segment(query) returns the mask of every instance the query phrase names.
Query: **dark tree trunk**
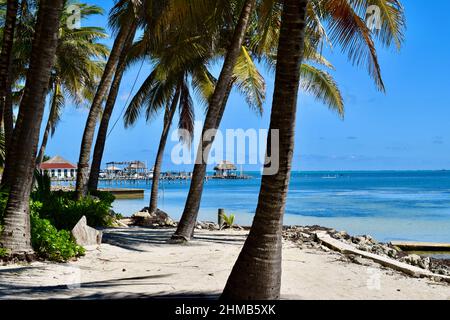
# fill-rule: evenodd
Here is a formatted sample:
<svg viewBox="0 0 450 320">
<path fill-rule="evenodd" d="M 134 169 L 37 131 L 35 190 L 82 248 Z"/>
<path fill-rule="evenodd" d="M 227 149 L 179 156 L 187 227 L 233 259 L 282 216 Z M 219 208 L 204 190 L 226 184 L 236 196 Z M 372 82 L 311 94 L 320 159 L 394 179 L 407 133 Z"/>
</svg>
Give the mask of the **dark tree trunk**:
<svg viewBox="0 0 450 320">
<path fill-rule="evenodd" d="M 5 151 L 8 152 L 8 148 L 11 141 L 13 126 L 11 87 L 11 75 L 12 55 L 12 51 L 14 40 L 14 36 L 16 24 L 18 8 L 18 0 L 7 0 L 7 9 L 3 34 L 2 47 L 0 57 L 0 126 L 3 122 L 5 135 Z M 8 171 L 5 171 L 2 177 L 2 186 L 9 186 Z"/>
<path fill-rule="evenodd" d="M 120 30 L 116 38 L 107 63 L 101 80 L 92 104 L 90 110 L 86 123 L 81 144 L 78 167 L 76 186 L 76 197 L 79 199 L 87 195 L 87 187 L 89 176 L 89 162 L 91 155 L 91 150 L 97 122 L 98 117 L 100 113 L 103 101 L 111 84 L 112 78 L 117 65 L 125 43 L 128 37 L 130 26 L 123 26 Z"/>
<path fill-rule="evenodd" d="M 286 199 L 290 179 L 294 142 L 297 103 L 300 75 L 300 67 L 303 57 L 305 26 L 305 15 L 308 0 L 285 0 L 283 10 L 278 53 L 275 85 L 270 130 L 279 130 L 279 149 L 271 145 L 271 140 L 269 135 L 267 154 L 279 153 L 279 171 L 274 175 L 263 175 L 258 205 L 252 228 L 249 236 L 233 269 L 221 298 L 235 300 L 267 300 L 280 298 L 282 249 L 282 230 Z"/>
<path fill-rule="evenodd" d="M 94 149 L 93 156 L 88 185 L 89 191 L 96 191 L 98 187 L 99 175 L 107 137 L 109 124 L 117 98 L 120 86 L 126 66 L 126 58 L 129 50 L 132 46 L 138 25 L 134 25 L 130 31 L 120 57 L 118 65 L 105 107 L 98 132 Z"/>
<path fill-rule="evenodd" d="M 0 123 L 3 121 L 4 111 L 5 110 L 8 97 L 8 91 L 11 91 L 11 73 L 12 55 L 12 51 L 14 40 L 14 35 L 17 17 L 18 7 L 18 0 L 7 0 L 7 10 L 5 19 L 5 23 L 3 31 L 3 36 L 2 47 L 0 57 Z M 5 139 L 7 140 L 7 135 L 12 133 L 10 132 L 6 133 L 7 129 L 5 122 Z"/>
<path fill-rule="evenodd" d="M 57 112 L 56 97 L 56 93 L 54 93 L 50 110 L 46 126 L 41 144 L 36 160 L 36 168 L 38 169 L 42 163 L 45 155 L 45 152 L 48 141 L 48 139 L 52 130 L 52 122 L 53 122 Z M 54 91 L 58 90 L 56 89 L 58 85 L 56 83 Z"/>
<path fill-rule="evenodd" d="M 4 115 L 4 119 L 5 143 L 6 149 L 7 151 L 12 138 L 14 128 L 13 107 L 12 94 L 10 81 L 8 81 L 7 90 L 5 94 Z"/>
<path fill-rule="evenodd" d="M 218 129 L 223 115 L 225 103 L 224 99 L 230 86 L 235 65 L 243 43 L 252 11 L 255 5 L 255 0 L 246 0 L 244 5 L 229 48 L 213 95 L 211 99 L 205 121 L 196 161 L 194 168 L 190 189 L 181 220 L 175 233 L 171 239 L 175 241 L 189 241 L 192 236 L 194 231 L 199 209 L 207 167 L 206 162 L 215 137 L 211 137 L 210 141 L 204 141 L 205 133 Z"/>
<path fill-rule="evenodd" d="M 60 21 L 64 0 L 41 0 L 33 43 L 30 65 L 27 76 L 24 95 L 19 110 L 19 120 L 14 130 L 12 145 L 21 145 L 14 152 L 15 162 L 14 171 L 11 177 L 10 193 L 5 211 L 4 230 L 0 238 L 1 245 L 9 251 L 11 255 L 23 255 L 32 252 L 31 244 L 29 207 L 31 184 L 35 166 L 35 159 L 45 104 L 45 99 L 47 92 L 57 46 Z M 11 163 L 7 160 L 7 166 Z"/>
<path fill-rule="evenodd" d="M 158 195 L 160 178 L 163 159 L 163 157 L 168 137 L 173 120 L 178 104 L 180 96 L 180 90 L 178 87 L 173 99 L 171 105 L 167 111 L 164 118 L 164 124 L 159 146 L 154 166 L 154 170 L 153 177 L 150 200 L 149 209 L 151 213 L 155 212 L 158 208 Z"/>
</svg>

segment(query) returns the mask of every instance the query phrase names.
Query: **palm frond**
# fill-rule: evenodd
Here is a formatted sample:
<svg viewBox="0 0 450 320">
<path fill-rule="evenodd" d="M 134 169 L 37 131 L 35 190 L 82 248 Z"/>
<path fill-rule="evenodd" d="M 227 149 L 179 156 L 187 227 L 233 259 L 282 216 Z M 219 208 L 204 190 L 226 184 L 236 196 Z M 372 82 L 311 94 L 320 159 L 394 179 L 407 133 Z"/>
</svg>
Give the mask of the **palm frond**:
<svg viewBox="0 0 450 320">
<path fill-rule="evenodd" d="M 235 65 L 233 77 L 235 84 L 239 91 L 244 95 L 249 106 L 256 110 L 259 114 L 263 114 L 263 105 L 265 100 L 266 90 L 265 80 L 258 70 L 246 48 L 242 46 L 240 55 Z"/>
<path fill-rule="evenodd" d="M 186 140 L 187 137 L 183 134 L 179 135 L 181 141 L 189 145 L 192 143 L 194 130 L 194 122 L 195 120 L 193 102 L 190 93 L 188 85 L 185 78 L 181 83 L 180 92 L 179 115 L 179 123 L 178 127 L 179 129 L 189 133 L 190 139 Z"/>
<path fill-rule="evenodd" d="M 330 74 L 310 65 L 304 63 L 301 67 L 301 77 L 300 86 L 307 92 L 313 95 L 318 100 L 324 103 L 332 110 L 338 113 L 340 117 L 344 117 L 344 102 L 340 91 L 334 79 Z"/>
</svg>

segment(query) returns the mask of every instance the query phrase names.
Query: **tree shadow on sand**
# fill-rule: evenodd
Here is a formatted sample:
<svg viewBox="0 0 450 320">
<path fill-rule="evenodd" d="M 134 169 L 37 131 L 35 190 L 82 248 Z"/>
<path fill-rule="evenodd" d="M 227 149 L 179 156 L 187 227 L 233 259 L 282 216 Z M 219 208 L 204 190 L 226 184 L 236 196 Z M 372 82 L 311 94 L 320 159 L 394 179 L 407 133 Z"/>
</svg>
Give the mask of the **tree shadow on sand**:
<svg viewBox="0 0 450 320">
<path fill-rule="evenodd" d="M 171 229 L 130 228 L 128 229 L 104 229 L 103 243 L 109 244 L 133 251 L 141 252 L 145 251 L 142 247 L 142 245 L 164 246 L 171 246 L 175 245 L 168 243 L 175 230 Z M 241 233 L 231 234 L 226 234 L 212 231 L 207 233 L 203 233 L 195 235 L 193 240 L 186 244 L 182 244 L 180 245 L 197 246 L 206 245 L 211 242 L 216 243 L 235 245 L 239 245 L 244 243 L 246 235 Z"/>
</svg>

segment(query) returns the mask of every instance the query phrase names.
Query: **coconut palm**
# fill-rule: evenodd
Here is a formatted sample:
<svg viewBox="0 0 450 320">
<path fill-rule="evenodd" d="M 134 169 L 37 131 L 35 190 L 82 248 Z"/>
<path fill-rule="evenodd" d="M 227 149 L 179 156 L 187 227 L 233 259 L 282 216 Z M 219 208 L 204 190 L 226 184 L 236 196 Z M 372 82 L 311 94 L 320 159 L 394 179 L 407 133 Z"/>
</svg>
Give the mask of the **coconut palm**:
<svg viewBox="0 0 450 320">
<path fill-rule="evenodd" d="M 223 101 L 230 89 L 234 70 L 242 48 L 252 12 L 255 6 L 256 0 L 244 0 L 241 11 L 231 39 L 217 83 L 209 104 L 203 128 L 202 137 L 208 132 L 212 132 L 218 129 L 226 105 Z M 214 141 L 214 135 L 209 140 L 202 139 L 199 145 L 198 152 L 188 196 L 181 220 L 175 233 L 172 237 L 172 241 L 179 241 L 183 242 L 189 240 L 192 236 L 197 218 L 207 165 L 205 161 L 205 155 L 208 155 Z"/>
<path fill-rule="evenodd" d="M 69 28 L 67 22 L 69 16 L 66 9 L 61 20 L 60 36 L 56 56 L 56 61 L 53 71 L 50 84 L 50 110 L 40 149 L 37 158 L 36 163 L 38 167 L 42 162 L 49 136 L 54 134 L 57 126 L 68 96 L 77 105 L 81 105 L 87 101 L 91 101 L 95 92 L 94 88 L 102 74 L 104 65 L 103 61 L 107 56 L 109 51 L 105 45 L 98 43 L 98 40 L 103 39 L 107 37 L 103 29 L 95 27 L 87 27 L 83 26 L 78 29 Z M 103 10 L 99 7 L 79 3 L 78 6 L 80 10 L 80 18 L 85 19 L 92 15 L 103 14 Z"/>
<path fill-rule="evenodd" d="M 370 46 L 362 45 L 362 42 L 373 43 L 363 19 L 354 14 L 359 10 L 365 14 L 366 10 L 361 10 L 359 6 L 367 8 L 369 1 L 332 0 L 323 2 L 311 0 L 308 8 L 308 0 L 284 0 L 278 50 L 274 97 L 272 110 L 270 130 L 279 130 L 279 146 L 268 145 L 267 154 L 279 153 L 279 171 L 274 175 L 263 175 L 258 204 L 253 224 L 249 235 L 225 287 L 222 298 L 226 299 L 253 300 L 278 299 L 280 295 L 281 277 L 282 233 L 283 219 L 290 177 L 294 144 L 298 86 L 301 73 L 300 67 L 303 56 L 304 41 L 310 10 L 319 8 L 329 12 L 321 16 L 327 19 L 331 32 L 330 39 L 338 40 L 344 50 L 349 50 L 351 60 L 356 62 L 363 57 L 368 57 L 369 71 L 380 90 L 384 88 L 375 52 L 371 51 Z M 389 30 L 376 33 L 384 43 L 388 44 L 394 39 L 400 40 L 403 23 L 403 19 L 388 19 L 394 24 L 383 24 Z M 399 1 L 379 0 L 379 4 L 389 5 L 389 17 L 402 17 L 402 10 Z"/>
<path fill-rule="evenodd" d="M 142 2 L 139 0 L 119 0 L 113 8 L 110 14 L 110 25 L 117 34 L 102 76 L 92 103 L 88 116 L 82 138 L 78 166 L 76 188 L 76 195 L 78 199 L 81 198 L 87 194 L 88 180 L 89 162 L 91 155 L 91 151 L 97 120 L 101 111 L 102 103 L 106 96 L 111 84 L 116 69 L 125 44 L 130 34 L 134 32 L 137 27 L 142 20 L 140 19 L 142 10 Z"/>
<path fill-rule="evenodd" d="M 88 190 L 92 192 L 97 190 L 99 178 L 101 164 L 107 137 L 109 124 L 118 95 L 120 86 L 126 67 L 126 57 L 132 45 L 136 32 L 136 27 L 133 32 L 130 32 L 120 58 L 118 64 L 106 103 L 102 116 L 93 153 L 93 157 L 88 184 Z"/>
<path fill-rule="evenodd" d="M 137 24 L 131 29 L 122 51 L 110 90 L 108 97 L 102 116 L 94 148 L 92 163 L 88 183 L 88 190 L 93 191 L 97 190 L 100 172 L 101 164 L 105 147 L 110 119 L 114 109 L 122 79 L 127 67 L 127 58 L 137 31 Z M 145 25 L 146 30 L 153 30 L 152 37 L 157 35 L 157 22 L 165 7 L 164 3 L 159 2 L 154 5 L 148 0 L 140 4 L 142 7 L 141 25 Z M 122 17 L 126 16 L 127 8 L 125 5 L 127 2 L 123 1 L 121 5 L 117 5 L 114 9 L 110 19 L 113 25 L 120 25 Z"/>
<path fill-rule="evenodd" d="M 248 28 L 245 41 L 248 47 L 249 53 L 244 47 L 245 51 L 240 57 L 249 57 L 251 55 L 258 59 L 267 61 L 270 66 L 274 66 L 276 61 L 276 44 L 278 40 L 281 15 L 281 7 L 275 2 L 271 0 L 257 2 L 257 7 L 258 15 L 252 19 L 251 23 Z M 180 223 L 176 232 L 173 238 L 188 242 L 193 233 L 200 205 L 203 188 L 203 183 L 206 173 L 206 160 L 210 151 L 204 149 L 202 155 L 202 160 L 198 159 L 196 163 L 203 163 L 195 165 L 191 186 L 185 208 Z M 332 109 L 337 110 L 341 115 L 343 112 L 343 100 L 338 88 L 331 75 L 311 65 L 305 64 L 302 68 L 302 87 L 329 105 Z M 323 36 L 323 29 L 321 25 L 317 23 L 311 23 L 307 44 L 307 50 L 308 60 L 332 69 L 331 64 L 317 52 L 318 46 Z M 215 124 L 214 129 L 218 129 L 226 104 L 224 100 L 223 106 L 219 112 L 215 115 Z M 248 79 L 254 79 L 249 73 Z M 235 68 L 239 68 L 238 64 Z"/>
<path fill-rule="evenodd" d="M 13 107 L 19 107 L 24 91 L 23 84 L 26 80 L 26 76 L 29 66 L 37 16 L 36 15 L 37 9 L 35 1 L 25 1 L 21 1 L 17 16 L 16 35 L 14 39 L 10 77 L 10 81 L 13 86 L 12 91 L 12 96 L 8 93 L 5 101 L 3 114 L 4 116 L 5 138 L 11 135 L 14 129 L 14 120 Z M 6 166 L 2 176 L 1 187 L 8 187 L 10 183 L 11 175 L 15 172 L 13 167 L 16 162 L 14 158 L 14 150 L 17 146 L 13 146 L 13 139 L 9 139 L 9 143 L 5 146 L 6 148 L 5 152 L 10 154 L 6 157 L 10 164 Z"/>
<path fill-rule="evenodd" d="M 192 30 L 192 25 L 189 31 L 181 36 L 179 30 L 173 30 L 173 36 L 166 30 L 166 38 L 164 42 L 164 46 L 151 49 L 149 54 L 155 66 L 153 71 L 135 96 L 127 111 L 125 119 L 127 126 L 134 123 L 143 107 L 147 106 L 146 114 L 148 121 L 154 113 L 165 106 L 164 125 L 155 162 L 149 208 L 152 213 L 157 209 L 159 183 L 163 156 L 170 128 L 178 105 L 180 112 L 179 128 L 188 135 L 181 135 L 181 139 L 190 136 L 185 142 L 190 143 L 192 139 L 194 117 L 191 94 L 189 89 L 188 78 L 191 78 L 191 87 L 197 92 L 200 99 L 204 105 L 208 105 L 215 88 L 216 80 L 208 70 L 208 62 L 221 54 L 223 50 L 212 44 L 211 34 L 199 33 L 203 28 L 199 27 L 198 30 Z M 265 83 L 252 60 L 246 53 L 246 48 L 242 48 L 237 65 L 232 74 L 232 82 L 245 96 L 250 106 L 255 109 L 261 115 L 263 101 L 265 97 Z M 181 57 L 178 62 L 173 63 L 173 59 L 175 55 Z M 231 84 L 227 90 L 227 96 L 231 92 Z"/>
<path fill-rule="evenodd" d="M 187 27 L 192 23 L 196 22 L 202 19 L 207 15 L 214 17 L 219 16 L 218 12 L 223 12 L 227 5 L 227 1 L 221 0 L 182 1 L 176 0 L 157 1 L 147 0 L 119 0 L 111 12 L 110 19 L 111 24 L 115 29 L 133 31 L 135 26 L 148 28 L 153 30 L 154 40 L 159 40 L 164 37 L 168 25 L 181 24 Z M 88 179 L 92 181 L 89 186 L 87 173 L 89 165 L 88 165 L 95 128 L 96 115 L 98 115 L 101 101 L 94 99 L 86 125 L 81 146 L 80 155 L 80 159 L 78 165 L 77 184 L 76 189 L 78 198 L 84 196 L 89 189 L 95 189 L 98 182 L 98 178 L 106 137 L 107 125 L 112 112 L 115 99 L 110 99 L 111 104 L 104 116 L 102 132 L 98 140 L 96 153 L 92 169 L 93 172 Z M 107 64 L 105 71 L 104 78 L 109 80 L 101 83 L 98 90 L 99 95 L 105 95 L 111 81 L 112 75 L 114 70 L 109 68 Z M 123 49 L 123 45 L 127 36 L 123 35 L 120 32 L 116 38 L 117 49 Z M 115 46 L 114 45 L 111 55 L 110 60 L 114 60 L 114 67 L 118 62 L 119 50 L 117 50 L 117 55 L 112 59 Z M 217 20 L 209 18 L 207 26 L 216 26 L 220 24 L 212 23 Z M 113 95 L 121 81 L 116 81 L 116 84 L 112 91 Z M 108 71 L 110 78 L 105 77 Z M 206 29 L 207 30 L 214 30 L 214 28 Z M 116 77 L 117 80 L 122 77 Z"/>
<path fill-rule="evenodd" d="M 3 37 L 0 58 L 0 123 L 2 122 L 5 105 L 11 104 L 11 77 L 12 53 L 16 23 L 19 4 L 17 0 L 8 0 L 6 5 L 7 7 L 3 31 Z M 5 124 L 5 143 L 8 144 L 12 134 L 12 128 L 9 123 L 11 116 L 9 113 Z"/>
<path fill-rule="evenodd" d="M 164 56 L 168 63 L 166 65 L 172 69 L 184 70 L 185 64 L 189 61 L 209 53 L 206 47 L 210 47 L 214 39 L 213 35 L 217 34 L 217 26 L 221 26 L 226 17 L 230 16 L 230 7 L 228 1 L 206 0 L 188 2 L 184 1 L 171 0 L 154 2 L 148 0 L 141 3 L 144 8 L 141 12 L 145 27 L 144 36 L 135 46 L 133 51 L 137 51 L 130 60 L 135 61 L 140 59 L 159 46 L 164 51 L 170 48 L 175 48 L 176 38 L 182 45 L 184 40 L 191 44 L 190 49 L 182 54 L 173 50 L 172 57 L 167 52 Z M 108 125 L 114 106 L 123 71 L 122 69 L 115 77 L 102 118 L 95 146 L 88 186 L 89 191 L 97 189 L 101 164 L 106 141 Z M 123 15 L 124 9 L 119 7 L 111 18 L 116 20 Z M 199 38 L 211 40 L 209 44 L 199 43 Z M 191 39 L 186 34 L 194 35 Z M 196 35 L 191 31 L 197 30 Z M 200 22 L 202 29 L 198 28 Z"/>
<path fill-rule="evenodd" d="M 22 146 L 14 151 L 14 159 L 16 163 L 14 167 L 14 174 L 12 179 L 8 201 L 4 213 L 4 229 L 0 238 L 1 246 L 7 249 L 10 255 L 24 256 L 32 252 L 30 236 L 29 200 L 36 153 L 45 104 L 45 99 L 49 83 L 58 41 L 58 33 L 61 15 L 64 4 L 64 0 L 40 0 L 39 5 L 38 17 L 27 79 L 23 98 L 20 106 L 18 118 L 11 144 Z M 9 163 L 7 158 L 6 165 Z"/>
</svg>

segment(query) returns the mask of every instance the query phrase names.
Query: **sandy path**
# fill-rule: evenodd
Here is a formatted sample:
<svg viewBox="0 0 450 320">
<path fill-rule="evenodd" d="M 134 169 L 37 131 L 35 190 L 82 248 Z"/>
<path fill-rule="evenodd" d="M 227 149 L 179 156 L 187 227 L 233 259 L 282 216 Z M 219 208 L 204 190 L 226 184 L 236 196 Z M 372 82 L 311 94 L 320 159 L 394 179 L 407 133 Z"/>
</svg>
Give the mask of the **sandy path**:
<svg viewBox="0 0 450 320">
<path fill-rule="evenodd" d="M 203 231 L 197 233 L 197 239 L 188 245 L 169 245 L 165 242 L 173 231 L 134 228 L 110 230 L 105 233 L 105 245 L 88 251 L 87 256 L 71 264 L 34 263 L 27 266 L 14 265 L 0 268 L 0 299 L 95 298 L 103 298 L 146 297 L 158 295 L 183 296 L 214 296 L 220 294 L 245 238 L 246 232 L 213 232 Z M 284 299 L 450 299 L 450 285 L 423 279 L 413 279 L 395 271 L 385 269 L 367 261 L 360 265 L 344 262 L 340 254 L 323 252 L 316 249 L 300 249 L 288 241 L 284 247 L 283 284 L 282 293 Z"/>
</svg>

